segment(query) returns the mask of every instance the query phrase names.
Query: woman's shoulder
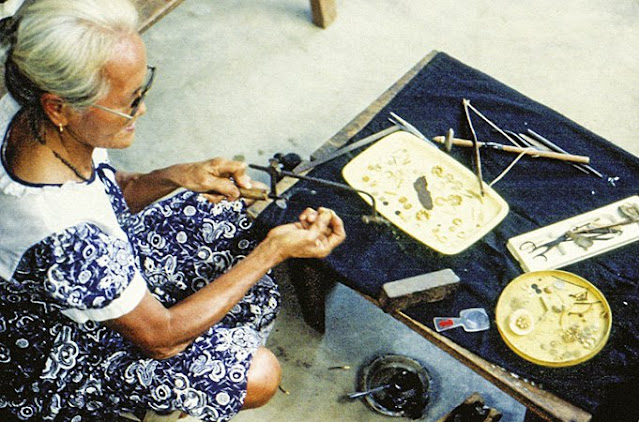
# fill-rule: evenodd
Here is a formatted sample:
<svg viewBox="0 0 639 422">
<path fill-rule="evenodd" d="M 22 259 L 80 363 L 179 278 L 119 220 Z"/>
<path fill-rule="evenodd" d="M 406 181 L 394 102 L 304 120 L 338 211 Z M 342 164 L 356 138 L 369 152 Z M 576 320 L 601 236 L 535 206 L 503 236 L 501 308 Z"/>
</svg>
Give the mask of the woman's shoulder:
<svg viewBox="0 0 639 422">
<path fill-rule="evenodd" d="M 26 186 L 11 179 L 9 175 L 3 174 L 0 166 L 0 230 L 0 254 L 7 258 L 12 255 L 13 267 L 21 255 L 32 245 L 53 233 L 58 233 L 82 223 L 91 221 L 107 233 L 123 239 L 127 239 L 119 224 L 103 184 L 97 181 L 90 184 L 70 183 L 60 186 L 44 186 L 40 187 Z"/>
</svg>

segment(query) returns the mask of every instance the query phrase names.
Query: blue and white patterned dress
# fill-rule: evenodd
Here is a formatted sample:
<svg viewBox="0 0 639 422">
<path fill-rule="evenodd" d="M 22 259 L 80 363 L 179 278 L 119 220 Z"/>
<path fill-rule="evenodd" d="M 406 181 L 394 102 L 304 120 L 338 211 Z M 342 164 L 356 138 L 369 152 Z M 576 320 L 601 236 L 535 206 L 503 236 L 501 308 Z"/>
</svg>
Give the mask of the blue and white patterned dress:
<svg viewBox="0 0 639 422">
<path fill-rule="evenodd" d="M 246 376 L 253 352 L 265 341 L 278 309 L 280 295 L 270 276 L 264 276 L 221 322 L 207 330 L 185 350 L 172 358 L 161 360 L 149 359 L 118 333 L 100 323 L 124 315 L 136 306 L 147 289 L 166 306 L 171 306 L 221 275 L 252 250 L 254 243 L 250 231 L 251 223 L 241 202 L 210 203 L 195 193 L 184 191 L 160 201 L 133 215 L 129 213 L 104 151 L 96 149 L 94 177 L 88 183 L 68 183 L 61 186 L 35 186 L 18 181 L 7 172 L 4 159 L 0 168 L 0 408 L 0 417 L 29 421 L 111 421 L 119 411 L 139 412 L 150 409 L 162 413 L 177 409 L 205 421 L 227 421 L 241 409 L 246 393 Z"/>
</svg>

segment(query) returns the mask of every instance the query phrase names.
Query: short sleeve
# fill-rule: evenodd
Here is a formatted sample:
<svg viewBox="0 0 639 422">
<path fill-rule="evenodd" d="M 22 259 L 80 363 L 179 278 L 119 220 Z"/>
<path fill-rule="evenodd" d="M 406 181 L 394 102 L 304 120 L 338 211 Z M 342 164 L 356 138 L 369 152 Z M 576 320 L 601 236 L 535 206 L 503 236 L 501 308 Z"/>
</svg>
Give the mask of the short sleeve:
<svg viewBox="0 0 639 422">
<path fill-rule="evenodd" d="M 62 313 L 78 323 L 82 323 L 88 320 L 100 321 L 117 318 L 131 311 L 140 302 L 146 291 L 146 284 L 139 271 L 136 259 L 129 241 L 105 233 L 92 224 L 81 224 L 51 236 L 39 243 L 37 255 L 45 270 L 44 283 L 44 295 L 62 308 Z"/>
</svg>

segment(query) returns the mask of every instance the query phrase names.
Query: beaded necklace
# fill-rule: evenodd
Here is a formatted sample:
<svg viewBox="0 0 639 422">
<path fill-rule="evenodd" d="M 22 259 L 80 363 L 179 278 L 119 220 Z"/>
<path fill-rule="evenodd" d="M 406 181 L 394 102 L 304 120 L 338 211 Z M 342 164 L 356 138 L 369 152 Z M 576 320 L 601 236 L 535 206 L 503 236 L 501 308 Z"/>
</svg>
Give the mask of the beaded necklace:
<svg viewBox="0 0 639 422">
<path fill-rule="evenodd" d="M 90 178 L 85 177 L 73 164 L 63 157 L 57 152 L 48 145 L 38 129 L 36 125 L 35 118 L 28 118 L 31 128 L 30 126 L 31 131 L 38 142 L 42 145 L 48 148 L 58 160 L 62 163 L 76 175 L 80 179 L 85 182 L 89 182 Z M 61 135 L 59 132 L 60 139 L 63 140 Z"/>
</svg>

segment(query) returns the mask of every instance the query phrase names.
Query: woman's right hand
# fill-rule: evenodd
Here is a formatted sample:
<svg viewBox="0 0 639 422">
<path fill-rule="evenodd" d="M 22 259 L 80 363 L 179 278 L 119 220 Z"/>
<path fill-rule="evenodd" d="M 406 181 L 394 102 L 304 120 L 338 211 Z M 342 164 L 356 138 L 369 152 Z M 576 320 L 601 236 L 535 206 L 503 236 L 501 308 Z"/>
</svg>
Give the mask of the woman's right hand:
<svg viewBox="0 0 639 422">
<path fill-rule="evenodd" d="M 331 209 L 321 207 L 316 210 L 308 208 L 302 212 L 298 222 L 279 226 L 271 230 L 268 234 L 266 240 L 273 243 L 281 261 L 291 258 L 323 258 L 329 255 L 346 237 L 343 222 Z"/>
</svg>

